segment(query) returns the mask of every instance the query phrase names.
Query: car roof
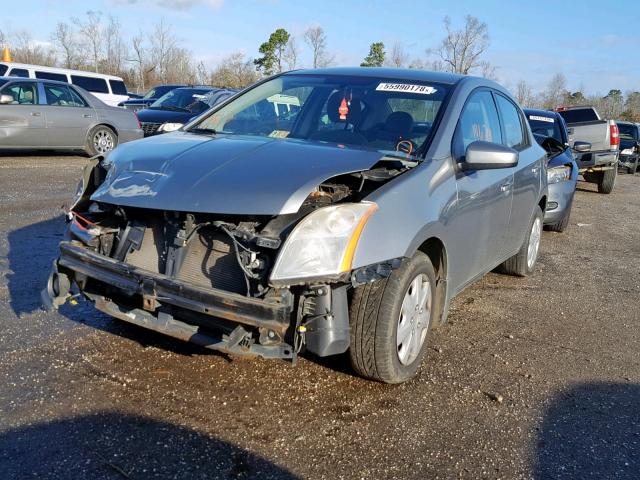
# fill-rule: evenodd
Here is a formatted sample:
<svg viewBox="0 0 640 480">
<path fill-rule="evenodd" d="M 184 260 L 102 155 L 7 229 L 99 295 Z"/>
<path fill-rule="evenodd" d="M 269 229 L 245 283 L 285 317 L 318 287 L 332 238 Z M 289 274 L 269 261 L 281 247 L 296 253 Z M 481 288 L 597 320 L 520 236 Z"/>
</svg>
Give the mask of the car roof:
<svg viewBox="0 0 640 480">
<path fill-rule="evenodd" d="M 408 80 L 434 82 L 454 85 L 467 76 L 445 72 L 438 72 L 416 69 L 393 68 L 377 67 L 332 67 L 328 68 L 294 70 L 286 73 L 283 75 L 335 75 L 393 79 L 406 81 Z"/>
<path fill-rule="evenodd" d="M 62 85 L 73 85 L 69 83 L 61 81 L 44 79 L 39 79 L 22 77 L 8 76 L 0 76 L 0 79 L 4 80 L 13 81 L 18 81 L 34 83 L 39 82 L 43 82 Z"/>
<path fill-rule="evenodd" d="M 523 111 L 527 114 L 531 114 L 550 117 L 552 118 L 556 118 L 561 117 L 559 113 L 554 111 L 539 109 L 528 108 L 524 108 Z"/>
</svg>

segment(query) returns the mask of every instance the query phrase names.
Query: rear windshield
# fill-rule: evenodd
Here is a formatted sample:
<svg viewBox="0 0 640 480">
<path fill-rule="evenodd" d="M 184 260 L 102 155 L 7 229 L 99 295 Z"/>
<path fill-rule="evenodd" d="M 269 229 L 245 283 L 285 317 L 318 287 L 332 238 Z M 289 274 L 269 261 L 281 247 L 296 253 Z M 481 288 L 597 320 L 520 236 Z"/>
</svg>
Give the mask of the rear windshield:
<svg viewBox="0 0 640 480">
<path fill-rule="evenodd" d="M 35 74 L 36 78 L 46 80 L 53 80 L 57 81 L 68 82 L 67 76 L 64 74 L 49 72 L 40 71 L 36 71 Z"/>
<path fill-rule="evenodd" d="M 81 87 L 88 91 L 98 93 L 103 93 L 108 94 L 109 90 L 105 79 L 99 78 L 76 75 L 72 75 L 71 78 L 73 84 Z"/>
<path fill-rule="evenodd" d="M 128 95 L 126 86 L 124 82 L 120 80 L 109 80 L 109 83 L 111 87 L 112 93 L 115 95 Z"/>
<path fill-rule="evenodd" d="M 150 109 L 158 109 L 179 111 L 195 113 L 199 113 L 209 108 L 209 106 L 206 102 L 207 94 L 212 90 L 208 89 L 186 88 L 179 88 L 170 91 L 151 104 Z"/>
<path fill-rule="evenodd" d="M 554 116 L 541 114 L 531 114 L 527 113 L 526 116 L 533 134 L 545 137 L 551 137 L 561 143 L 565 143 L 559 122 Z"/>
<path fill-rule="evenodd" d="M 3 76 L 6 72 L 8 68 L 6 65 L 4 65 L 0 64 L 0 76 Z"/>
<path fill-rule="evenodd" d="M 630 141 L 638 140 L 638 131 L 637 127 L 631 125 L 621 124 L 617 124 L 619 131 L 619 136 L 621 140 L 632 140 Z"/>
<path fill-rule="evenodd" d="M 599 120 L 597 115 L 594 109 L 590 108 L 585 108 L 581 109 L 577 109 L 562 111 L 559 112 L 562 117 L 564 118 L 567 123 L 579 123 L 584 122 L 595 121 Z"/>
<path fill-rule="evenodd" d="M 307 75 L 287 74 L 265 82 L 245 92 L 189 129 L 193 131 L 207 131 L 278 138 L 286 138 L 333 143 L 339 145 L 355 145 L 382 151 L 392 151 L 401 150 L 406 153 L 414 152 L 428 140 L 449 88 L 440 84 L 410 80 L 405 81 L 371 77 L 332 75 Z"/>
</svg>

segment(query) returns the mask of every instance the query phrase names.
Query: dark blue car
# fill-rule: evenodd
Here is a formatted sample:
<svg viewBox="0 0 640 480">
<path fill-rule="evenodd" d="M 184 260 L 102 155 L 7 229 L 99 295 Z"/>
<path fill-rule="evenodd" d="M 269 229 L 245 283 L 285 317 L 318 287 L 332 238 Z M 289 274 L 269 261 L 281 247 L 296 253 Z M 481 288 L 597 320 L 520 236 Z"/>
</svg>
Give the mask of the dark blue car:
<svg viewBox="0 0 640 480">
<path fill-rule="evenodd" d="M 159 85 L 154 87 L 143 96 L 132 97 L 131 94 L 129 100 L 123 101 L 118 104 L 118 106 L 126 108 L 130 110 L 137 111 L 146 108 L 158 99 L 173 89 L 186 86 L 186 85 L 177 84 L 175 85 Z"/>
<path fill-rule="evenodd" d="M 523 109 L 536 141 L 547 151 L 549 160 L 547 173 L 548 187 L 548 201 L 544 216 L 544 225 L 547 230 L 559 232 L 564 232 L 569 224 L 569 220 L 578 177 L 578 168 L 572 151 L 570 147 L 566 124 L 562 116 L 556 112 L 531 109 Z M 590 149 L 590 145 L 584 142 L 576 142 L 575 148 L 579 150 Z"/>
<path fill-rule="evenodd" d="M 200 87 L 187 87 L 177 88 L 169 92 L 153 103 L 146 109 L 137 112 L 145 137 L 177 130 L 194 118 L 218 103 L 237 92 L 231 90 L 202 86 Z"/>
</svg>

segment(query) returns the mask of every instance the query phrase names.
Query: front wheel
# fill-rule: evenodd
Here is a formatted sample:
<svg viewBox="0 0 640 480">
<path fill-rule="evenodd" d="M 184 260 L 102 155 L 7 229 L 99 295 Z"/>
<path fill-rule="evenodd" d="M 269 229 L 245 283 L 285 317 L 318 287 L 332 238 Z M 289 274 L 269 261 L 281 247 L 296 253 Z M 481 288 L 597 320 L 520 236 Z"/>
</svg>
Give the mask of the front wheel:
<svg viewBox="0 0 640 480">
<path fill-rule="evenodd" d="M 505 261 L 501 266 L 501 271 L 507 274 L 522 277 L 527 276 L 533 273 L 538 256 L 543 226 L 543 213 L 540 207 L 536 206 L 535 212 L 530 224 L 529 230 L 523 244 L 517 254 Z"/>
<path fill-rule="evenodd" d="M 388 278 L 357 287 L 353 293 L 350 306 L 350 329 L 351 333 L 350 356 L 353 369 L 363 377 L 386 383 L 401 383 L 415 376 L 424 356 L 426 340 L 429 331 L 436 318 L 435 306 L 436 284 L 434 268 L 428 256 L 418 251 Z"/>
<path fill-rule="evenodd" d="M 110 128 L 105 125 L 98 125 L 92 129 L 89 133 L 85 150 L 90 156 L 103 155 L 114 149 L 118 143 L 118 138 L 116 133 Z"/>
</svg>

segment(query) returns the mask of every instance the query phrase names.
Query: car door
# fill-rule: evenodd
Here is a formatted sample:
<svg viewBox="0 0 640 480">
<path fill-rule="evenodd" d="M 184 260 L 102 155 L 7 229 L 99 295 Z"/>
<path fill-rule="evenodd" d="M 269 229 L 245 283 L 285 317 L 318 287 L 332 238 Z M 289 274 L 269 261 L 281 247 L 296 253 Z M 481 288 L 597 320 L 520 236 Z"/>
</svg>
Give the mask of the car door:
<svg viewBox="0 0 640 480">
<path fill-rule="evenodd" d="M 451 273 L 458 278 L 453 279 L 455 285 L 463 287 L 480 275 L 496 266 L 503 259 L 506 248 L 504 239 L 508 227 L 512 200 L 513 168 L 506 168 L 464 171 L 456 167 L 456 179 L 458 195 L 453 223 L 454 241 L 458 244 L 456 250 L 461 257 L 456 263 L 460 266 L 459 271 Z M 452 145 L 452 155 L 457 162 L 463 160 L 467 146 L 476 140 L 502 144 L 502 133 L 497 110 L 492 93 L 487 89 L 481 89 L 472 93 L 467 101 L 459 119 Z"/>
<path fill-rule="evenodd" d="M 95 112 L 81 96 L 73 89 L 66 85 L 44 82 L 43 87 L 46 102 L 45 113 L 48 143 L 52 147 L 82 147 L 86 142 L 88 131 L 95 121 Z"/>
<path fill-rule="evenodd" d="M 12 82 L 5 85 L 0 91 L 0 95 L 8 95 L 14 99 L 9 103 L 0 104 L 0 147 L 35 147 L 46 146 L 44 117 L 42 106 L 38 104 L 39 96 L 36 82 Z"/>
<path fill-rule="evenodd" d="M 519 152 L 519 161 L 514 170 L 513 187 L 513 200 L 509 226 L 505 239 L 509 253 L 513 253 L 519 250 L 529 229 L 534 207 L 537 203 L 543 169 L 544 153 L 535 145 L 530 140 L 524 117 L 519 108 L 510 99 L 499 93 L 495 93 L 496 102 L 503 130 L 503 144 Z"/>
</svg>

